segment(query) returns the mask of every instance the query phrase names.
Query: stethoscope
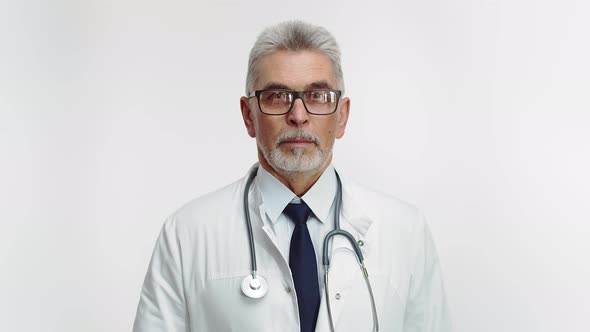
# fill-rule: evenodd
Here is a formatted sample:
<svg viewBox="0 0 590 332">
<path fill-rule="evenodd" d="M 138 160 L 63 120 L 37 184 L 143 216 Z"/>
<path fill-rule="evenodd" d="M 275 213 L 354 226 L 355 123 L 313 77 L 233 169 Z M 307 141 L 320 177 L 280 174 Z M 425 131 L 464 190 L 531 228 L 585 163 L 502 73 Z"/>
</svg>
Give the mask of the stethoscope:
<svg viewBox="0 0 590 332">
<path fill-rule="evenodd" d="M 327 308 L 331 331 L 335 332 L 331 310 L 329 288 L 329 278 L 330 258 L 328 252 L 329 243 L 336 235 L 344 236 L 352 246 L 365 282 L 370 298 L 373 321 L 373 332 L 379 331 L 379 327 L 376 307 L 374 297 L 367 270 L 364 264 L 364 258 L 359 246 L 352 235 L 348 232 L 340 228 L 340 213 L 342 198 L 342 184 L 339 175 L 335 172 L 338 186 L 334 204 L 334 216 L 335 224 L 334 229 L 325 236 L 323 243 L 324 286 Z M 244 208 L 248 230 L 251 261 L 251 274 L 247 276 L 242 280 L 241 287 L 243 294 L 251 298 L 260 298 L 266 295 L 268 291 L 268 282 L 263 276 L 257 275 L 257 265 L 253 234 L 251 220 L 249 210 L 249 190 L 257 172 L 257 167 L 254 167 L 251 172 L 247 180 L 244 192 Z"/>
</svg>

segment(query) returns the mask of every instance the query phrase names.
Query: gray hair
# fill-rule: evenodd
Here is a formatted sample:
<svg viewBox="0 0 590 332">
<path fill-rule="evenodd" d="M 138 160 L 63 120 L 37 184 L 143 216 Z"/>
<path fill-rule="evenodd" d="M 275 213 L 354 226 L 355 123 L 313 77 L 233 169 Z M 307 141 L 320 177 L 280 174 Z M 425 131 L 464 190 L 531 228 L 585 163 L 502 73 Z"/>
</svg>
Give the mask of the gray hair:
<svg viewBox="0 0 590 332">
<path fill-rule="evenodd" d="M 253 86 L 258 77 L 258 65 L 263 57 L 280 50 L 295 51 L 301 51 L 308 50 L 317 51 L 328 57 L 332 63 L 335 77 L 338 89 L 344 92 L 344 83 L 340 57 L 340 49 L 335 39 L 325 28 L 309 24 L 298 20 L 283 22 L 265 29 L 261 33 L 250 51 L 246 84 L 246 95 L 252 92 Z"/>
</svg>

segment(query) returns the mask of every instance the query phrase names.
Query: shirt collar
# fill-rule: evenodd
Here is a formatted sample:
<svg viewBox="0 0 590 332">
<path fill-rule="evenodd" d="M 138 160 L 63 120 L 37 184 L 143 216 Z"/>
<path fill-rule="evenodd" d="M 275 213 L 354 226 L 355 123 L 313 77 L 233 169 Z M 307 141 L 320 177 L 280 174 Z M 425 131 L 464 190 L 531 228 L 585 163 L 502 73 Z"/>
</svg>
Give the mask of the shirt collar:
<svg viewBox="0 0 590 332">
<path fill-rule="evenodd" d="M 290 203 L 297 200 L 297 196 L 288 188 L 262 167 L 259 166 L 256 178 L 258 188 L 260 189 L 267 214 L 273 224 L 277 222 L 285 207 Z M 336 176 L 333 166 L 330 164 L 316 182 L 301 198 L 310 208 L 315 216 L 323 223 L 326 221 L 337 190 Z"/>
</svg>

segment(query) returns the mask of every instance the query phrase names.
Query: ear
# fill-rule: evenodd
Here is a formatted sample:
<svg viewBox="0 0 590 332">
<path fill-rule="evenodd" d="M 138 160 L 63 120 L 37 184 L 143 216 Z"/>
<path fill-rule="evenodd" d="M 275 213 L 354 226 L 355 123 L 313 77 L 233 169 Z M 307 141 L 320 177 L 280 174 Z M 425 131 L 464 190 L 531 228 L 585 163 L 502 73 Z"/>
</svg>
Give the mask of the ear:
<svg viewBox="0 0 590 332">
<path fill-rule="evenodd" d="M 256 137 L 256 133 L 253 118 L 253 111 L 250 104 L 250 99 L 246 97 L 241 97 L 240 100 L 240 106 L 243 119 L 245 125 L 249 136 L 253 138 Z"/>
<path fill-rule="evenodd" d="M 350 108 L 350 100 L 348 97 L 344 97 L 339 103 L 338 109 L 339 115 L 336 131 L 336 136 L 334 136 L 338 139 L 342 138 L 345 132 L 346 125 L 348 120 Z"/>
</svg>

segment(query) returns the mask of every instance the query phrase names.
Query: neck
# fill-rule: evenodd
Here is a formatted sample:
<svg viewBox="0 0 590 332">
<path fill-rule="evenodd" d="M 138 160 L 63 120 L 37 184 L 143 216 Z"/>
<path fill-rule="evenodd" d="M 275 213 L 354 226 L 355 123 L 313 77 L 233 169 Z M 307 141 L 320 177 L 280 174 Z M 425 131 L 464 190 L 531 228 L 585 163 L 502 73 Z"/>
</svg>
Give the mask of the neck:
<svg viewBox="0 0 590 332">
<path fill-rule="evenodd" d="M 325 164 L 320 168 L 305 172 L 288 172 L 278 169 L 273 168 L 265 159 L 261 152 L 259 152 L 259 162 L 262 167 L 282 183 L 299 197 L 303 196 L 315 183 L 323 173 L 330 163 L 333 156 L 331 156 L 327 159 Z"/>
</svg>

